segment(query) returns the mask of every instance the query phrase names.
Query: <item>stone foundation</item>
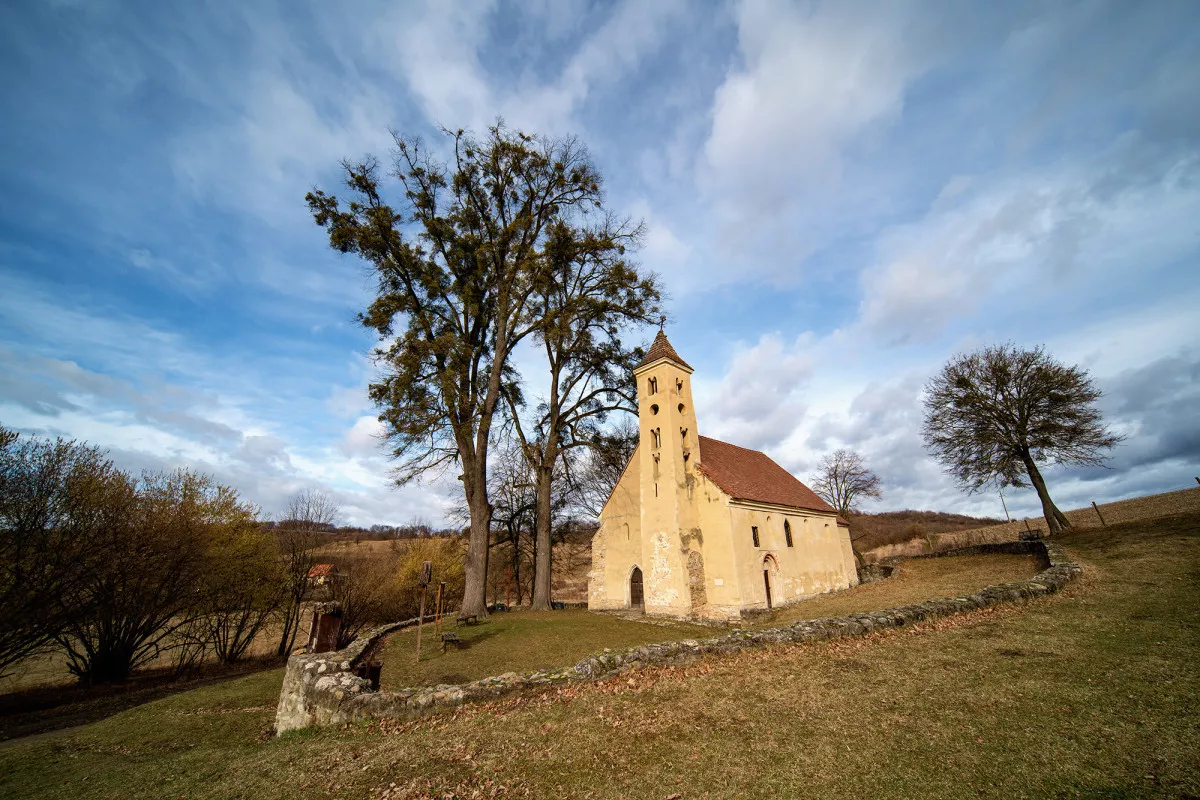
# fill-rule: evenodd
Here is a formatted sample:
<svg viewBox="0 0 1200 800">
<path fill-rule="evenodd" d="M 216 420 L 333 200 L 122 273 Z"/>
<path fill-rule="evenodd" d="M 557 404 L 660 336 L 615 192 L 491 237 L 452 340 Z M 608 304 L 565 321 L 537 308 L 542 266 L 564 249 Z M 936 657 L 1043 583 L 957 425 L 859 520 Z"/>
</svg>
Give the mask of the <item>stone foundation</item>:
<svg viewBox="0 0 1200 800">
<path fill-rule="evenodd" d="M 698 640 L 684 640 L 595 653 L 570 667 L 519 674 L 509 673 L 465 684 L 415 688 L 394 692 L 374 692 L 369 681 L 358 675 L 388 634 L 416 624 L 415 619 L 376 628 L 340 652 L 296 655 L 289 659 L 277 711 L 276 734 L 315 725 L 337 725 L 374 719 L 412 719 L 468 703 L 569 681 L 594 680 L 647 665 L 684 663 L 711 653 L 732 653 L 751 648 L 784 643 L 799 643 L 865 635 L 874 631 L 967 612 L 1055 593 L 1083 572 L 1080 566 L 1068 560 L 1060 546 L 1049 540 L 973 546 L 961 553 L 953 551 L 936 554 L 942 556 L 996 552 L 1037 554 L 1045 569 L 1029 580 L 990 586 L 968 596 L 936 599 L 882 611 L 803 621 L 782 628 L 751 630 L 736 629 L 726 635 Z"/>
</svg>

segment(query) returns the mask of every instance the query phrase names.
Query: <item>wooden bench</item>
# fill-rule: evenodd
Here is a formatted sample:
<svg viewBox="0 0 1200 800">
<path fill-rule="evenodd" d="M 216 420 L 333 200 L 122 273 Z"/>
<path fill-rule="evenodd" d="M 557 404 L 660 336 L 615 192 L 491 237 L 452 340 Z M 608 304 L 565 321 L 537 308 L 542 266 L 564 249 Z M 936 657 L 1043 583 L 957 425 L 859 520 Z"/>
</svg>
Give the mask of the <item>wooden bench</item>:
<svg viewBox="0 0 1200 800">
<path fill-rule="evenodd" d="M 457 648 L 461 648 L 462 644 L 460 637 L 457 633 L 449 632 L 443 632 L 441 635 L 442 647 L 442 651 L 445 652 L 448 644 L 452 644 Z"/>
<path fill-rule="evenodd" d="M 467 624 L 473 625 L 478 623 L 478 619 L 477 615 L 468 615 L 464 616 L 459 616 L 455 619 L 458 625 Z"/>
</svg>

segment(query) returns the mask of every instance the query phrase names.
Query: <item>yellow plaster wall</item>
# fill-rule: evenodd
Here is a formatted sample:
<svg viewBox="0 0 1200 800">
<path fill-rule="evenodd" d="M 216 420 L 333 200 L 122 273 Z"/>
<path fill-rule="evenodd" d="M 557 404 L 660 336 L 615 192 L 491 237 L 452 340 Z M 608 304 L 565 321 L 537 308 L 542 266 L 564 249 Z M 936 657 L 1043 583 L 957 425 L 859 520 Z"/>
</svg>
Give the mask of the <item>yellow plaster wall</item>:
<svg viewBox="0 0 1200 800">
<path fill-rule="evenodd" d="M 772 605 L 778 607 L 822 593 L 848 588 L 858 582 L 852 554 L 848 563 L 849 539 L 848 530 L 839 528 L 834 515 L 781 509 L 763 505 L 738 502 L 731 505 L 731 540 L 736 551 L 737 570 L 743 593 L 743 607 L 749 609 L 767 609 L 766 591 L 763 579 L 764 559 L 769 555 L 774 556 L 774 563 L 766 567 L 771 573 Z M 784 520 L 791 522 L 794 547 L 786 547 Z M 759 527 L 759 547 L 753 545 L 752 526 Z"/>
<path fill-rule="evenodd" d="M 640 498 L 640 460 L 636 449 L 630 462 L 601 513 L 600 526 L 592 541 L 592 566 L 589 573 L 588 592 L 588 607 L 592 610 L 601 610 L 625 608 L 629 607 L 629 578 L 634 564 L 646 568 L 640 563 L 642 550 Z"/>
</svg>

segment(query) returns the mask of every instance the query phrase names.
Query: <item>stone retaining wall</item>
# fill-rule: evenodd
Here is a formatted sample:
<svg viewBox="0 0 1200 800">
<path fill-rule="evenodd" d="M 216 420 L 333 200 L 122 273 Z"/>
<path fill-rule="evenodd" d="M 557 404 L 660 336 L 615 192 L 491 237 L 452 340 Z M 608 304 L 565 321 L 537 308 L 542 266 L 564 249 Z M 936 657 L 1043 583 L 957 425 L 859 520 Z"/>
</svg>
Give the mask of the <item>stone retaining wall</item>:
<svg viewBox="0 0 1200 800">
<path fill-rule="evenodd" d="M 1027 581 L 990 586 L 968 596 L 935 599 L 888 610 L 797 622 L 785 627 L 759 630 L 736 629 L 724 636 L 652 644 L 594 654 L 569 667 L 518 674 L 512 672 L 460 685 L 443 685 L 390 692 L 373 691 L 369 681 L 354 674 L 359 663 L 365 663 L 387 635 L 415 623 L 415 619 L 376 628 L 340 652 L 296 655 L 289 659 L 279 702 L 275 729 L 277 734 L 314 725 L 335 725 L 377 719 L 411 719 L 469 703 L 570 681 L 593 680 L 643 666 L 689 662 L 708 653 L 730 653 L 773 644 L 800 643 L 864 635 L 874 631 L 972 611 L 1056 592 L 1081 573 L 1080 566 L 1070 561 L 1057 543 L 1037 541 L 1005 544 L 1002 551 L 1039 554 L 1045 569 Z M 991 552 L 989 545 L 973 546 L 973 552 Z"/>
</svg>

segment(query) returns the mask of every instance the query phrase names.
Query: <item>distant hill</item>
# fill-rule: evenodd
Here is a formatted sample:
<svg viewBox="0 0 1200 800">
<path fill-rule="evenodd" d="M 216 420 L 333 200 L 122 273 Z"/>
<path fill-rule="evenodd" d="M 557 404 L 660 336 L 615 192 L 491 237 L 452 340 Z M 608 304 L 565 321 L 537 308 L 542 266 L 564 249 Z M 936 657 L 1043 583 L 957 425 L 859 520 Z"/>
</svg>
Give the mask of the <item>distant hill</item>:
<svg viewBox="0 0 1200 800">
<path fill-rule="evenodd" d="M 1005 520 L 931 511 L 904 510 L 869 514 L 853 514 L 849 518 L 852 539 L 856 552 L 861 552 L 885 545 L 903 542 L 929 534 L 967 530 L 1001 523 Z"/>
</svg>

